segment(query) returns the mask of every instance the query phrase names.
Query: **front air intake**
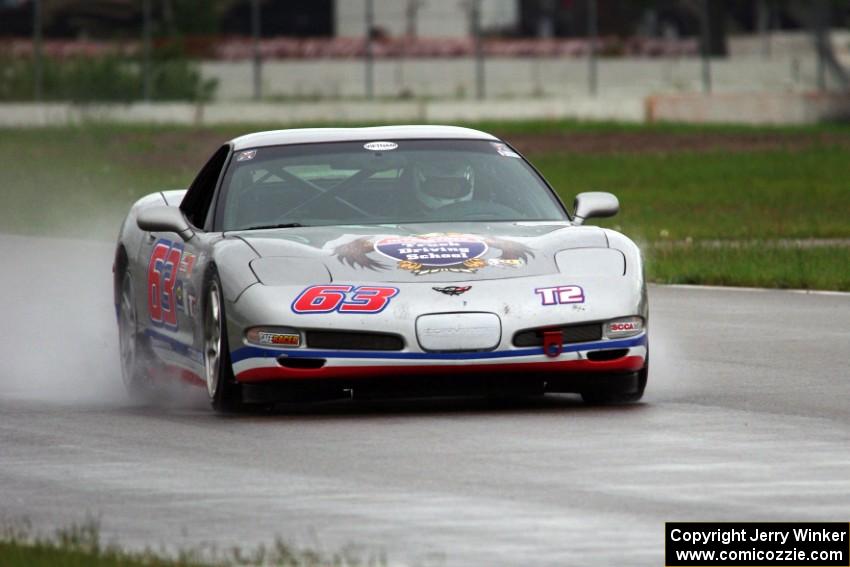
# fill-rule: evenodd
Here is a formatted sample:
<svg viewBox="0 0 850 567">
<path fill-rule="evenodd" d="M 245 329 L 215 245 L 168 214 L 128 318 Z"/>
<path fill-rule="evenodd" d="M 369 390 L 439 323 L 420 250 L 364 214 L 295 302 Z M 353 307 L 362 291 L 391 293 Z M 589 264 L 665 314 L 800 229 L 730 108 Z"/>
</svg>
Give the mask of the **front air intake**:
<svg viewBox="0 0 850 567">
<path fill-rule="evenodd" d="M 283 367 L 287 368 L 303 370 L 313 370 L 322 368 L 325 364 L 326 360 L 322 358 L 291 358 L 284 356 L 282 356 L 277 359 L 279 364 Z"/>
<path fill-rule="evenodd" d="M 400 336 L 387 333 L 380 333 L 337 331 L 306 331 L 306 344 L 308 348 L 314 348 L 338 350 L 396 351 L 404 349 L 404 341 Z"/>
<path fill-rule="evenodd" d="M 543 346 L 543 333 L 551 331 L 562 331 L 564 339 L 562 343 L 566 344 L 588 342 L 600 340 L 602 337 L 602 323 L 569 325 L 558 327 L 550 327 L 526 330 L 514 334 L 513 344 L 518 347 Z"/>
<path fill-rule="evenodd" d="M 604 350 L 592 351 L 587 353 L 587 358 L 592 361 L 609 361 L 624 357 L 628 354 L 628 349 L 610 349 Z"/>
</svg>

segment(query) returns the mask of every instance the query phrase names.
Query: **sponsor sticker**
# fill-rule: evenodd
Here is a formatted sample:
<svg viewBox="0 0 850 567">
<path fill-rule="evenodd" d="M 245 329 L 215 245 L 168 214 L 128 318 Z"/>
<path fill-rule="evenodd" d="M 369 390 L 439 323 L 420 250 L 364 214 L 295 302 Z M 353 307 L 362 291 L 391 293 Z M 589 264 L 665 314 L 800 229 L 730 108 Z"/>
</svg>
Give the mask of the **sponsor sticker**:
<svg viewBox="0 0 850 567">
<path fill-rule="evenodd" d="M 259 331 L 257 335 L 257 340 L 260 344 L 264 344 L 278 346 L 291 346 L 296 347 L 300 346 L 301 342 L 300 334 L 292 334 L 276 333 L 263 331 Z"/>
<path fill-rule="evenodd" d="M 175 297 L 175 304 L 177 309 L 182 312 L 187 312 L 186 297 L 186 293 L 184 289 L 184 284 L 183 280 L 178 280 L 175 285 L 175 289 L 174 293 Z"/>
<path fill-rule="evenodd" d="M 504 157 L 520 158 L 521 156 L 514 151 L 507 145 L 502 143 L 492 143 L 498 154 Z"/>
<path fill-rule="evenodd" d="M 242 162 L 251 160 L 255 157 L 257 153 L 256 148 L 251 150 L 246 150 L 238 153 L 236 157 L 236 162 Z"/>
<path fill-rule="evenodd" d="M 197 307 L 198 303 L 197 296 L 189 292 L 187 295 L 187 309 L 189 317 L 195 317 L 198 312 Z"/>
<path fill-rule="evenodd" d="M 500 268 L 518 268 L 524 266 L 528 258 L 534 256 L 533 251 L 520 242 L 496 237 L 482 237 L 461 233 L 430 233 L 425 235 L 362 237 L 333 247 L 332 252 L 343 263 L 352 267 L 373 270 L 385 269 L 385 265 L 369 256 L 381 256 L 395 260 L 397 268 L 408 271 L 417 276 L 447 272 L 466 273 L 475 273 L 480 269 L 491 267 Z M 482 258 L 493 249 L 500 255 L 496 258 Z"/>
<path fill-rule="evenodd" d="M 488 249 L 488 244 L 477 236 L 461 234 L 457 235 L 430 235 L 410 237 L 386 237 L 379 240 L 375 243 L 375 251 L 387 257 L 402 262 L 412 263 L 432 267 L 446 267 L 453 266 L 477 259 L 486 253 Z"/>
<path fill-rule="evenodd" d="M 181 279 L 177 281 L 174 292 L 176 309 L 190 317 L 194 317 L 196 313 L 197 298 L 192 292 L 191 282 L 185 281 Z"/>
<path fill-rule="evenodd" d="M 192 272 L 195 263 L 196 257 L 194 254 L 184 251 L 179 264 L 178 273 L 183 274 L 190 276 Z"/>
<path fill-rule="evenodd" d="M 377 141 L 364 144 L 364 148 L 371 151 L 390 151 L 394 150 L 398 148 L 398 144 L 388 141 Z"/>
</svg>

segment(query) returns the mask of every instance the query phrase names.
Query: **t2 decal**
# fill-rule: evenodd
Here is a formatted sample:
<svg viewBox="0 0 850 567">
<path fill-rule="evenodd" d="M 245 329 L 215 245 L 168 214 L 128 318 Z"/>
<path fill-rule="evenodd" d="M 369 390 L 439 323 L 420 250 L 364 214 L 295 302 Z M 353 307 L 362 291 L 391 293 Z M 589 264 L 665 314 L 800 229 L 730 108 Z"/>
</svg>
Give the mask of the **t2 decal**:
<svg viewBox="0 0 850 567">
<path fill-rule="evenodd" d="M 542 305 L 546 306 L 568 304 L 584 303 L 585 299 L 583 290 L 580 286 L 574 285 L 564 285 L 551 287 L 537 288 L 533 291 L 540 296 Z"/>
<path fill-rule="evenodd" d="M 171 329 L 177 329 L 177 302 L 175 296 L 175 288 L 177 281 L 177 273 L 183 251 L 183 243 L 175 243 L 166 239 L 159 239 L 154 246 L 151 255 L 148 268 L 148 302 L 150 319 L 155 326 L 164 326 Z"/>
<path fill-rule="evenodd" d="M 390 300 L 398 294 L 399 290 L 393 287 L 380 286 L 316 285 L 304 289 L 294 301 L 291 306 L 293 312 L 301 314 L 332 313 L 330 312 L 372 314 L 379 313 L 389 305 Z"/>
</svg>

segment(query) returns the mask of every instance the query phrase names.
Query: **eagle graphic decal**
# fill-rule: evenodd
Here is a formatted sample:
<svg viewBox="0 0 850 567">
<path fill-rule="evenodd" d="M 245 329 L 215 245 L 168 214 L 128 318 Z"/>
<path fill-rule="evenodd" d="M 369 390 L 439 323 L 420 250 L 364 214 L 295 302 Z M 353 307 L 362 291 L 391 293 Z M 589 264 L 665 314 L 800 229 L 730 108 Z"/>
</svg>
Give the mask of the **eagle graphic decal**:
<svg viewBox="0 0 850 567">
<path fill-rule="evenodd" d="M 534 254 L 529 247 L 516 241 L 492 237 L 484 237 L 461 233 L 431 233 L 417 236 L 375 236 L 361 237 L 333 248 L 333 253 L 341 263 L 357 268 L 372 270 L 383 270 L 391 267 L 380 260 L 381 257 L 394 261 L 396 268 L 406 270 L 416 275 L 423 275 L 446 272 L 473 273 L 488 267 L 522 267 Z M 483 258 L 490 250 L 497 250 L 501 253 L 495 258 Z"/>
</svg>

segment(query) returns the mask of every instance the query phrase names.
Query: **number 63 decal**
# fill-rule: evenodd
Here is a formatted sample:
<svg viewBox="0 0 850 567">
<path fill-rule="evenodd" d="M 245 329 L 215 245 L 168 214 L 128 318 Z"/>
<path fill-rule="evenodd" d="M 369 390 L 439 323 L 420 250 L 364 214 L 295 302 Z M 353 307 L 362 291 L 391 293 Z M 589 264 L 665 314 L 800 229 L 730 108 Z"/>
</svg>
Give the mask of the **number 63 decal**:
<svg viewBox="0 0 850 567">
<path fill-rule="evenodd" d="M 372 314 L 381 312 L 389 303 L 391 299 L 398 294 L 399 290 L 393 287 L 373 286 L 332 285 L 317 285 L 305 288 L 292 303 L 292 311 L 298 314 L 325 313 L 335 312 Z"/>
<path fill-rule="evenodd" d="M 177 274 L 183 250 L 182 244 L 172 242 L 161 238 L 155 245 L 151 254 L 148 269 L 148 302 L 150 319 L 156 325 L 177 328 L 177 316 L 174 291 L 177 280 Z"/>
</svg>

